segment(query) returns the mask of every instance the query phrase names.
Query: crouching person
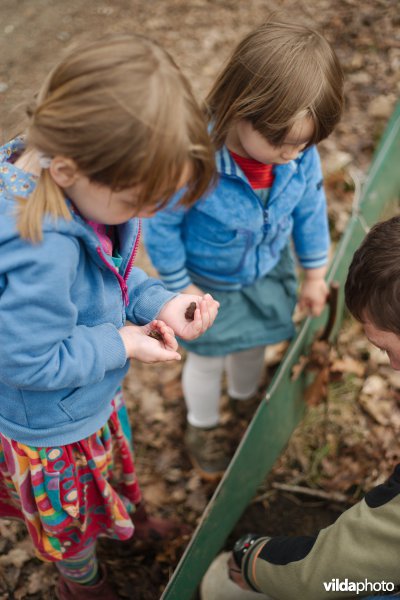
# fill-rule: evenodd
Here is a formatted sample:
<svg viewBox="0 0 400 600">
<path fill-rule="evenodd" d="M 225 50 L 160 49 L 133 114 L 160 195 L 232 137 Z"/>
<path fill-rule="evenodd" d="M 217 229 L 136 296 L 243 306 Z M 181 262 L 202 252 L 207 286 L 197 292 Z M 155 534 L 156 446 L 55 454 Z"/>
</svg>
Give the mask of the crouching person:
<svg viewBox="0 0 400 600">
<path fill-rule="evenodd" d="M 243 600 L 266 597 L 275 600 L 308 600 L 358 598 L 385 598 L 398 594 L 400 587 L 399 551 L 400 545 L 400 463 L 387 481 L 368 492 L 362 501 L 343 513 L 332 525 L 311 536 L 285 536 L 271 537 L 249 534 L 236 542 L 232 553 L 218 557 L 203 581 L 203 598 L 209 600 Z M 353 257 L 345 287 L 346 304 L 353 316 L 362 323 L 366 335 L 370 342 L 388 354 L 392 369 L 400 370 L 400 217 L 396 216 L 373 227 Z M 226 596 L 223 585 L 216 586 L 211 582 L 218 575 L 225 579 Z"/>
</svg>

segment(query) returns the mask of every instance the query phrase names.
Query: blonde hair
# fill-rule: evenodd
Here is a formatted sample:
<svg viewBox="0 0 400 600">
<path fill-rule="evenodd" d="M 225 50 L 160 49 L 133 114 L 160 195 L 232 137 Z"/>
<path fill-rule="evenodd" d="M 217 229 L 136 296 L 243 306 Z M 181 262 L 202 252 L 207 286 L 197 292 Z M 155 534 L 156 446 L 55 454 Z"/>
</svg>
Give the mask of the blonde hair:
<svg viewBox="0 0 400 600">
<path fill-rule="evenodd" d="M 308 27 L 276 19 L 272 15 L 269 20 L 248 34 L 238 45 L 215 82 L 205 102 L 205 108 L 213 128 L 213 138 L 218 149 L 223 144 L 230 127 L 235 121 L 245 119 L 273 145 L 280 146 L 296 120 L 309 115 L 314 122 L 314 133 L 309 145 L 317 143 L 329 135 L 341 117 L 343 106 L 343 74 L 337 57 L 332 47 L 320 33 Z"/>
<path fill-rule="evenodd" d="M 140 184 L 141 193 L 137 201 L 138 212 L 142 207 L 162 208 L 176 191 L 177 183 L 189 164 L 190 174 L 181 203 L 190 207 L 209 187 L 214 178 L 214 163 L 213 152 L 202 113 L 194 98 L 188 83 L 169 54 L 156 43 L 140 35 L 117 35 L 76 48 L 51 72 L 39 93 L 35 104 L 28 112 L 30 122 L 27 131 L 27 148 L 33 148 L 50 157 L 61 156 L 73 159 L 78 169 L 92 181 L 119 190 Z M 47 168 L 43 169 L 31 197 L 20 205 L 18 226 L 21 236 L 33 240 L 41 240 L 43 216 L 48 213 L 54 217 L 71 218 L 62 190 L 53 180 Z"/>
</svg>

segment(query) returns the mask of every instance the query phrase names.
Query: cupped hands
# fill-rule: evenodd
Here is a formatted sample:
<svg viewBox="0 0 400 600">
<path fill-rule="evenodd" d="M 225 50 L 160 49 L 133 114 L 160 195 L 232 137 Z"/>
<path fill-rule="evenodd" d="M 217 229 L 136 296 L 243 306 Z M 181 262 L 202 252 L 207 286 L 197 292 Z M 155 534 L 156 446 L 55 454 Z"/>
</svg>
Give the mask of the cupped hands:
<svg viewBox="0 0 400 600">
<path fill-rule="evenodd" d="M 167 325 L 161 320 L 157 319 L 143 326 L 133 325 L 127 325 L 121 328 L 119 331 L 125 347 L 127 357 L 139 360 L 145 363 L 166 362 L 164 361 L 180 360 L 182 356 L 177 352 L 178 344 L 173 329 Z M 153 331 L 153 336 L 149 334 Z"/>
<path fill-rule="evenodd" d="M 159 319 L 167 324 L 174 332 L 178 336 L 186 340 L 191 340 L 196 338 L 205 332 L 213 323 L 218 313 L 219 303 L 208 293 L 202 296 L 193 294 L 184 293 L 178 295 L 165 304 L 158 315 Z M 193 302 L 197 305 L 193 316 L 193 320 L 189 320 L 184 316 L 188 307 Z"/>
</svg>

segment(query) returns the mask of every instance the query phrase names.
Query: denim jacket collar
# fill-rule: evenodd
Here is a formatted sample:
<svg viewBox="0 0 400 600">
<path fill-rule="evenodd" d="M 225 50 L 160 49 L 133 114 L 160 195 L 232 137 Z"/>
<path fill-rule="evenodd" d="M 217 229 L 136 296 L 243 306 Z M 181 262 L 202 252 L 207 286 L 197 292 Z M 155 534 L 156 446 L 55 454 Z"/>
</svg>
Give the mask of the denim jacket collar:
<svg viewBox="0 0 400 600">
<path fill-rule="evenodd" d="M 273 170 L 275 178 L 269 202 L 273 201 L 273 198 L 279 196 L 290 180 L 293 175 L 298 171 L 298 167 L 304 153 L 302 151 L 295 160 L 293 160 L 286 164 L 279 165 L 275 165 Z M 241 179 L 249 185 L 249 181 L 244 173 L 234 160 L 227 147 L 224 144 L 216 153 L 216 164 L 217 170 L 220 174 L 232 177 L 237 177 Z"/>
</svg>

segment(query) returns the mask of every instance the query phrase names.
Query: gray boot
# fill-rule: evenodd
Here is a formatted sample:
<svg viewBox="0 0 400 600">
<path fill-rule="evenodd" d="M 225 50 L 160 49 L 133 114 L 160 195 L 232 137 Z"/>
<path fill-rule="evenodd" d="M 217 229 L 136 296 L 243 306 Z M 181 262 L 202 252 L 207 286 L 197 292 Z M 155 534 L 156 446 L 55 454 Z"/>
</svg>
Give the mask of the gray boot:
<svg viewBox="0 0 400 600">
<path fill-rule="evenodd" d="M 188 423 L 184 438 L 189 457 L 194 467 L 203 479 L 212 481 L 220 478 L 228 466 L 232 455 L 230 451 L 226 431 L 223 427 L 219 426 L 207 429 L 195 427 Z"/>
</svg>

